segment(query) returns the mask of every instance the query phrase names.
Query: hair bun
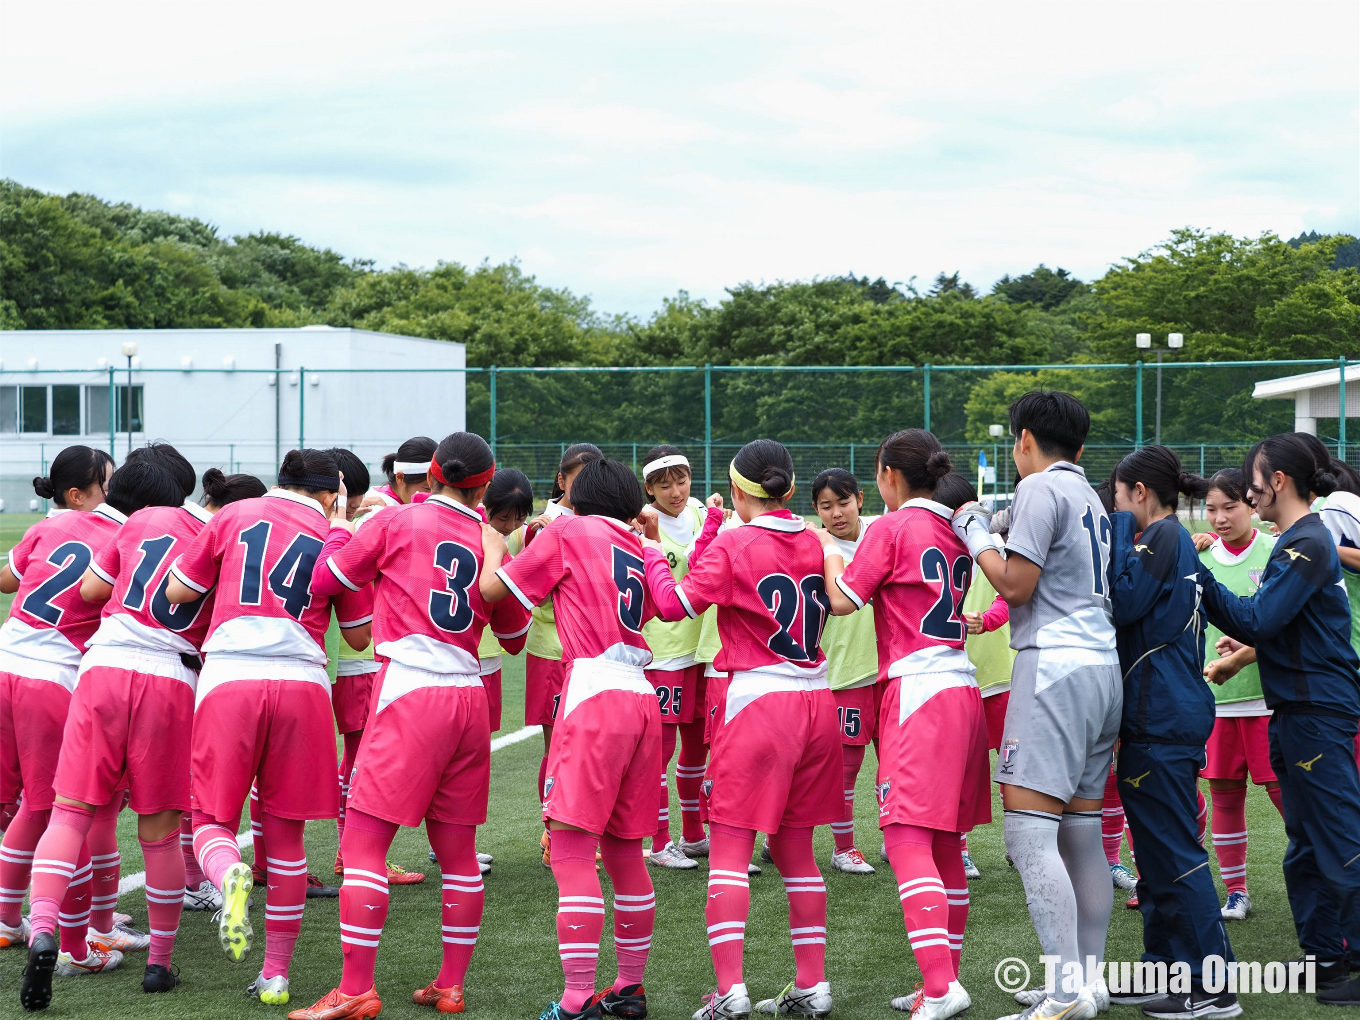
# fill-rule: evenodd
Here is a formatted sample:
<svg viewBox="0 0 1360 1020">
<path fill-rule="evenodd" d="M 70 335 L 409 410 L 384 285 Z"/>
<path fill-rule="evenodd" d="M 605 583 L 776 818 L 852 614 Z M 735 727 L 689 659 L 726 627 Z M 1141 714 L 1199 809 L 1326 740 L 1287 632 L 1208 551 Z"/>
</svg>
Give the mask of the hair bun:
<svg viewBox="0 0 1360 1020">
<path fill-rule="evenodd" d="M 945 450 L 941 449 L 931 453 L 927 459 L 926 464 L 927 473 L 935 482 L 952 472 L 952 460 Z"/>
<path fill-rule="evenodd" d="M 452 480 L 462 479 L 469 472 L 464 460 L 456 456 L 451 457 L 447 460 L 440 462 L 440 468 L 445 478 Z"/>
<path fill-rule="evenodd" d="M 35 493 L 41 498 L 49 500 L 54 498 L 55 494 L 55 489 L 50 478 L 46 476 L 33 477 L 32 483 Z"/>
<path fill-rule="evenodd" d="M 1308 485 L 1310 490 L 1320 496 L 1328 496 L 1338 488 L 1338 480 L 1329 468 L 1319 468 L 1311 474 Z"/>
<path fill-rule="evenodd" d="M 227 490 L 227 480 L 225 474 L 218 468 L 214 467 L 206 470 L 203 475 L 201 481 L 202 489 L 209 502 L 219 503 Z"/>
<path fill-rule="evenodd" d="M 781 499 L 788 493 L 792 479 L 790 473 L 781 466 L 777 465 L 766 465 L 757 481 L 770 497 L 776 499 Z"/>
</svg>

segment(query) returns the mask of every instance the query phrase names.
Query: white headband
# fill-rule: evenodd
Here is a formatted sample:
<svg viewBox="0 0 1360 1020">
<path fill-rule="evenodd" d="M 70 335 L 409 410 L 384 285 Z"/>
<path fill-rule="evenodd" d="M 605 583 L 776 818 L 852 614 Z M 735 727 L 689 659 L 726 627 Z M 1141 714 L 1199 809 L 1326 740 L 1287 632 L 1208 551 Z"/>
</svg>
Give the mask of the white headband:
<svg viewBox="0 0 1360 1020">
<path fill-rule="evenodd" d="M 398 461 L 393 464 L 393 474 L 400 473 L 407 475 L 424 475 L 429 473 L 431 461 L 419 462 L 404 462 Z"/>
<path fill-rule="evenodd" d="M 691 467 L 685 455 L 667 455 L 645 464 L 643 470 L 644 480 L 655 472 L 674 467 Z"/>
</svg>

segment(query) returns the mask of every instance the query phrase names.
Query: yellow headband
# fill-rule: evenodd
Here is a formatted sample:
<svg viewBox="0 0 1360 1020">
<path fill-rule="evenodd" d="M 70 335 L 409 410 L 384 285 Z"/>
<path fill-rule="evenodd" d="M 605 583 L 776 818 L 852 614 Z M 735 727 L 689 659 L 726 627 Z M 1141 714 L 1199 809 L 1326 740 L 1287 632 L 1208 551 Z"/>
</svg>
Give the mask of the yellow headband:
<svg viewBox="0 0 1360 1020">
<path fill-rule="evenodd" d="M 732 484 L 748 494 L 759 499 L 777 501 L 786 499 L 793 494 L 795 477 L 791 477 L 788 492 L 780 496 L 772 496 L 758 483 L 744 477 L 737 469 L 734 461 L 729 464 L 729 478 Z"/>
</svg>

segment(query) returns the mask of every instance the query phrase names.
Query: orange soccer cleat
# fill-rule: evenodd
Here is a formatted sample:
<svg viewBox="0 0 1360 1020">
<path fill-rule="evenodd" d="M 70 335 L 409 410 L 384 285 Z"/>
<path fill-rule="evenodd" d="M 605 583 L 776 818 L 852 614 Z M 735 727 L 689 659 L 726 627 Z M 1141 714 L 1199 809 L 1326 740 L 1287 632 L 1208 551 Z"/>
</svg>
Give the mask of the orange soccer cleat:
<svg viewBox="0 0 1360 1020">
<path fill-rule="evenodd" d="M 378 1016 L 383 1006 L 374 988 L 355 996 L 346 996 L 337 987 L 310 1007 L 293 1011 L 288 1014 L 289 1020 L 369 1020 Z"/>
<path fill-rule="evenodd" d="M 418 884 L 425 881 L 427 875 L 417 872 L 409 872 L 402 867 L 389 860 L 387 864 L 387 874 L 389 885 L 399 885 Z"/>
<path fill-rule="evenodd" d="M 425 1006 L 433 1006 L 438 1012 L 448 1014 L 464 1012 L 465 1007 L 464 993 L 462 985 L 454 985 L 449 988 L 441 989 L 436 987 L 433 981 L 424 988 L 414 992 L 412 998 L 415 1004 Z"/>
</svg>

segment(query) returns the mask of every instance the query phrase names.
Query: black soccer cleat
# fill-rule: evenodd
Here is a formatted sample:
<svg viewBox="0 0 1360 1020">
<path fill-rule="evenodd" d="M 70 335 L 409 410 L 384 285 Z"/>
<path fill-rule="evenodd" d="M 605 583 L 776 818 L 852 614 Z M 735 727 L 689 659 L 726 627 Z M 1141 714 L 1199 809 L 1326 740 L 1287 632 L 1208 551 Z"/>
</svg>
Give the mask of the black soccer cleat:
<svg viewBox="0 0 1360 1020">
<path fill-rule="evenodd" d="M 645 990 L 641 983 L 627 986 L 620 992 L 615 992 L 612 988 L 597 997 L 596 1002 L 605 1016 L 619 1017 L 628 1020 L 643 1020 L 648 1014 Z"/>
<path fill-rule="evenodd" d="M 1326 988 L 1320 989 L 1316 995 L 1316 1001 L 1324 1005 L 1347 1006 L 1355 1007 L 1360 1006 L 1360 976 L 1332 983 Z"/>
<path fill-rule="evenodd" d="M 20 991 L 20 1000 L 24 1009 L 29 1012 L 45 1010 L 49 1006 L 52 996 L 52 981 L 58 954 L 58 944 L 53 935 L 45 932 L 35 935 L 28 950 L 27 965 L 24 970 Z"/>
<path fill-rule="evenodd" d="M 145 993 L 159 993 L 171 991 L 178 986 L 180 982 L 178 967 L 168 967 L 157 964 L 147 964 L 142 984 L 142 988 Z"/>
</svg>

